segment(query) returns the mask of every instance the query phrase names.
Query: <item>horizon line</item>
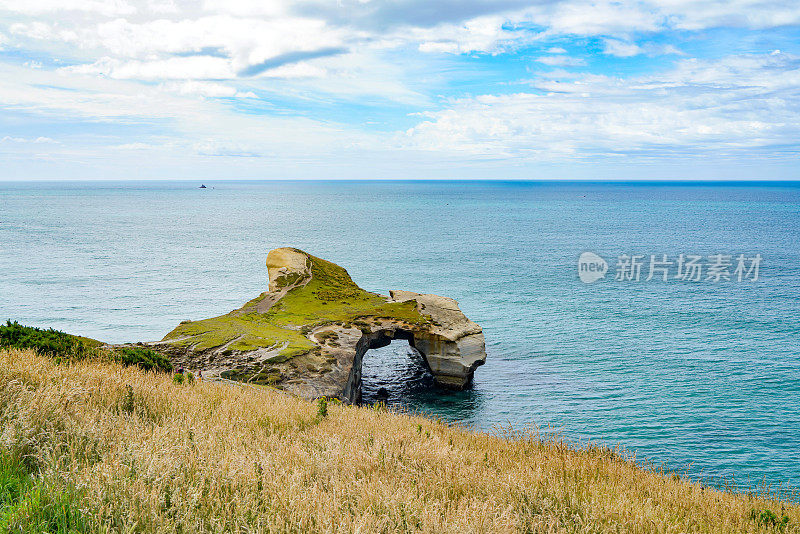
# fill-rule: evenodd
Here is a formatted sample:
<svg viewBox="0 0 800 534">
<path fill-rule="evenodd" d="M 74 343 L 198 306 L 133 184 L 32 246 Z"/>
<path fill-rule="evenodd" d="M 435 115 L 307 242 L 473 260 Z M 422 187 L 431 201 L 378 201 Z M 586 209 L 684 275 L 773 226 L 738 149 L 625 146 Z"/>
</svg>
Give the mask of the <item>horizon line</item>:
<svg viewBox="0 0 800 534">
<path fill-rule="evenodd" d="M 786 186 L 791 187 L 800 186 L 800 179 L 743 179 L 739 178 L 727 179 L 615 179 L 611 180 L 601 179 L 515 179 L 511 178 L 495 179 L 470 179 L 433 178 L 425 179 L 414 178 L 404 179 L 348 179 L 344 178 L 316 179 L 278 178 L 257 179 L 243 178 L 203 180 L 182 178 L 170 179 L 16 179 L 12 180 L 0 178 L 0 185 L 4 184 L 20 186 L 28 185 L 63 184 L 142 184 L 177 183 L 196 184 L 198 189 L 203 185 L 217 185 L 239 183 L 366 183 L 441 183 L 464 184 L 565 184 L 650 185 L 681 185 L 686 186 L 699 185 L 743 185 L 755 186 L 759 185 Z"/>
</svg>

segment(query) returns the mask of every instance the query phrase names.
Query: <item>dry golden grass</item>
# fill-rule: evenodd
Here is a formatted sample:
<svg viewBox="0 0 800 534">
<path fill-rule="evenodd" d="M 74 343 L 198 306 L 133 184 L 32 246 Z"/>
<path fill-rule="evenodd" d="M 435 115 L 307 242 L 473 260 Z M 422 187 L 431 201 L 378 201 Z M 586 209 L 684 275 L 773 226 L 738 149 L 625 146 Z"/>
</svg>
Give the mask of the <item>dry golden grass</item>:
<svg viewBox="0 0 800 534">
<path fill-rule="evenodd" d="M 603 448 L 573 449 L 552 440 L 543 442 L 532 434 L 506 439 L 450 427 L 424 418 L 381 412 L 366 408 L 329 405 L 327 417 L 317 418 L 317 405 L 264 388 L 216 383 L 173 385 L 170 377 L 106 363 L 88 362 L 60 366 L 29 351 L 0 351 L 0 448 L 33 459 L 51 488 L 75 488 L 79 507 L 96 521 L 97 531 L 146 532 L 564 532 L 775 532 L 751 519 L 751 511 L 768 509 L 790 518 L 784 532 L 800 532 L 800 506 L 721 492 L 647 470 Z"/>
</svg>

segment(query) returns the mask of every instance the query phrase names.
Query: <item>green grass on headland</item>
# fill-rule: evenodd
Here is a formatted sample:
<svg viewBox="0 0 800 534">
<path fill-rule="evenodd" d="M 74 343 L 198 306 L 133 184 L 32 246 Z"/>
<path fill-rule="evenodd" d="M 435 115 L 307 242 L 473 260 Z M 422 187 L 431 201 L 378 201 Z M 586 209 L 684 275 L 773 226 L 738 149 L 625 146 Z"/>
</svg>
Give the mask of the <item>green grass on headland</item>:
<svg viewBox="0 0 800 534">
<path fill-rule="evenodd" d="M 305 284 L 293 288 L 265 313 L 258 313 L 256 309 L 260 301 L 266 297 L 266 293 L 252 300 L 239 309 L 219 317 L 182 323 L 165 337 L 164 341 L 179 347 L 190 347 L 199 351 L 225 346 L 226 351 L 249 351 L 261 348 L 273 348 L 278 352 L 277 359 L 283 361 L 313 350 L 317 346 L 302 334 L 315 326 L 334 323 L 352 323 L 364 317 L 390 317 L 412 324 L 423 324 L 430 319 L 419 313 L 414 302 L 389 303 L 381 296 L 364 290 L 355 284 L 345 269 L 333 263 L 310 255 L 311 280 Z"/>
<path fill-rule="evenodd" d="M 57 361 L 80 361 L 86 359 L 106 359 L 119 362 L 127 366 L 135 365 L 145 370 L 154 370 L 166 372 L 172 371 L 173 367 L 170 361 L 163 355 L 145 347 L 106 347 L 102 342 L 89 338 L 68 334 L 51 328 L 46 330 L 38 328 L 21 325 L 17 322 L 8 320 L 5 325 L 0 324 L 0 348 L 31 349 L 43 355 L 53 358 Z"/>
</svg>

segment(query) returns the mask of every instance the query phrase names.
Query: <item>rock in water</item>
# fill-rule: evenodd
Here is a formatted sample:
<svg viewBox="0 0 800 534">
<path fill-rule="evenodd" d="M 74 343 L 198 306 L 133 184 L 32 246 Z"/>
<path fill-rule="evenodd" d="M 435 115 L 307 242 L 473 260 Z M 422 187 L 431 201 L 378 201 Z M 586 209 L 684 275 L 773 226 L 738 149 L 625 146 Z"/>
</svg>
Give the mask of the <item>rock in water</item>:
<svg viewBox="0 0 800 534">
<path fill-rule="evenodd" d="M 414 333 L 413 346 L 424 355 L 438 383 L 459 389 L 463 388 L 471 378 L 475 367 L 483 364 L 486 358 L 484 337 L 480 326 L 467 318 L 461 311 L 455 299 L 429 294 L 421 294 L 393 289 L 390 293 L 390 300 L 394 302 L 416 302 L 419 313 L 429 315 L 431 319 L 431 328 Z"/>
<path fill-rule="evenodd" d="M 486 357 L 483 330 L 463 314 L 455 300 L 446 297 L 395 290 L 387 297 L 366 291 L 357 286 L 342 267 L 294 248 L 280 248 L 271 251 L 267 256 L 268 290 L 238 309 L 220 317 L 182 323 L 153 347 L 169 355 L 176 365 L 205 370 L 204 375 L 272 385 L 307 398 L 336 397 L 348 402 L 356 402 L 360 398 L 362 357 L 368 349 L 387 345 L 394 339 L 405 339 L 422 354 L 439 385 L 460 390 L 469 384 L 476 368 L 484 363 Z"/>
</svg>

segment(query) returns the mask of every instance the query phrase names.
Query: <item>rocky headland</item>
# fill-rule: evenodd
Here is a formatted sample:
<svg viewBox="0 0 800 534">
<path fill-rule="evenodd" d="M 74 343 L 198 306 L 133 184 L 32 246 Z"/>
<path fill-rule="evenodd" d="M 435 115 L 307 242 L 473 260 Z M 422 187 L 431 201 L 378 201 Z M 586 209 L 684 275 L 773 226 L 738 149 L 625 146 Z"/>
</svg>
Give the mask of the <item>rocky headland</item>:
<svg viewBox="0 0 800 534">
<path fill-rule="evenodd" d="M 344 268 L 294 248 L 278 248 L 267 255 L 268 290 L 238 309 L 219 317 L 196 321 L 184 321 L 160 341 L 148 345 L 169 357 L 175 365 L 191 369 L 202 369 L 205 375 L 274 386 L 306 398 L 335 397 L 347 402 L 358 402 L 360 395 L 362 358 L 367 350 L 389 344 L 394 339 L 405 339 L 420 352 L 438 384 L 446 388 L 461 389 L 469 384 L 476 368 L 484 363 L 486 357 L 484 338 L 481 327 L 467 318 L 452 298 L 396 290 L 385 296 L 363 290 L 355 284 Z"/>
</svg>

